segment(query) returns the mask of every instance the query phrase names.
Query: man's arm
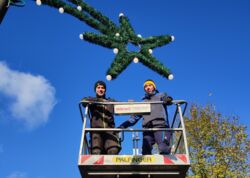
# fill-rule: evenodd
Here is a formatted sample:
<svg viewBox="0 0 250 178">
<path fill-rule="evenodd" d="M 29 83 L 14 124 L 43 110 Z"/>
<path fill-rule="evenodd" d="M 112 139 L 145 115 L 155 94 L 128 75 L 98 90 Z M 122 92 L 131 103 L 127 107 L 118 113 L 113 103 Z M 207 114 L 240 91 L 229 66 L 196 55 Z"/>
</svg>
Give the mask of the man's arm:
<svg viewBox="0 0 250 178">
<path fill-rule="evenodd" d="M 118 128 L 127 128 L 136 124 L 142 117 L 142 115 L 134 115 L 136 116 L 131 116 L 128 120 L 122 123 Z"/>
<path fill-rule="evenodd" d="M 90 97 L 85 97 L 81 99 L 81 102 L 84 107 L 86 107 L 88 103 L 90 103 L 96 101 L 96 99 L 92 97 L 88 96 Z"/>
</svg>

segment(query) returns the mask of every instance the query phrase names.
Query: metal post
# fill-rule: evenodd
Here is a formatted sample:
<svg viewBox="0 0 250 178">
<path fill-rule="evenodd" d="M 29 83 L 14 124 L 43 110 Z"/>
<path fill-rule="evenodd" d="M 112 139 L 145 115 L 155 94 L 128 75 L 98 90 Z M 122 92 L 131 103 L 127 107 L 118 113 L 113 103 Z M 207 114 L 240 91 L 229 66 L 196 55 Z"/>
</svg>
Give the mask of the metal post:
<svg viewBox="0 0 250 178">
<path fill-rule="evenodd" d="M 139 144 L 138 143 L 140 139 L 139 138 L 139 133 L 137 132 L 134 134 L 136 135 L 135 140 L 136 138 L 136 155 L 139 155 Z"/>
<path fill-rule="evenodd" d="M 8 6 L 9 0 L 0 0 L 0 24 L 1 24 L 4 17 L 8 9 Z"/>
<path fill-rule="evenodd" d="M 80 159 L 80 155 L 82 155 L 83 145 L 85 139 L 83 138 L 85 138 L 85 134 L 86 122 L 87 118 L 86 117 L 88 113 L 88 106 L 86 106 L 85 111 L 85 113 L 83 117 L 82 113 L 81 111 L 81 116 L 83 120 L 82 134 L 81 139 L 80 147 L 79 154 L 79 159 Z M 80 112 L 81 110 L 81 105 L 80 107 Z M 80 162 L 80 160 L 78 161 Z"/>
<path fill-rule="evenodd" d="M 181 124 L 183 131 L 183 136 L 185 148 L 187 156 L 187 162 L 190 162 L 189 157 L 189 152 L 187 142 L 186 132 L 185 127 L 184 121 L 181 108 L 180 104 L 178 104 L 178 109 L 180 117 Z"/>
<path fill-rule="evenodd" d="M 133 148 L 133 155 L 136 155 L 136 148 L 135 150 L 136 144 L 135 136 L 134 132 L 132 132 L 132 136 Z"/>
<path fill-rule="evenodd" d="M 133 155 L 139 155 L 139 144 L 138 143 L 140 139 L 139 140 L 139 135 L 138 131 L 134 132 L 136 133 L 132 132 L 133 149 Z"/>
</svg>

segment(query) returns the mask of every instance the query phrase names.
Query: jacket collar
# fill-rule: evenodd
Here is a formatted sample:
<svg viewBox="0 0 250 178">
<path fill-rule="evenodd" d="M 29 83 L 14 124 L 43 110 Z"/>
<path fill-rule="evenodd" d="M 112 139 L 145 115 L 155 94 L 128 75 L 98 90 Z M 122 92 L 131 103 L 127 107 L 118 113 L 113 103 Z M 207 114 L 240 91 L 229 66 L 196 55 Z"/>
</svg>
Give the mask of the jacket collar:
<svg viewBox="0 0 250 178">
<path fill-rule="evenodd" d="M 101 96 L 96 95 L 96 98 L 101 99 L 106 99 L 106 95 L 104 94 L 105 95 Z"/>
<path fill-rule="evenodd" d="M 155 91 L 152 93 L 145 93 L 145 97 L 144 95 L 143 100 L 146 99 L 152 99 L 150 98 L 157 94 L 157 92 Z"/>
</svg>

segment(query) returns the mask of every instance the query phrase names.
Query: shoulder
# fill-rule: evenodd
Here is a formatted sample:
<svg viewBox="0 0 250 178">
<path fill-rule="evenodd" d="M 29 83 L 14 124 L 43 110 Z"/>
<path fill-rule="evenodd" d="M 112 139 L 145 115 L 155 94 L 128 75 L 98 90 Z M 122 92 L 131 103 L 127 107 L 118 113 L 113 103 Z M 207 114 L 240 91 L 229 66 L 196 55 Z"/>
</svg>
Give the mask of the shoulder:
<svg viewBox="0 0 250 178">
<path fill-rule="evenodd" d="M 163 92 L 161 92 L 156 95 L 160 96 L 167 96 L 167 93 Z"/>
<path fill-rule="evenodd" d="M 167 96 L 167 94 L 163 92 L 159 93 L 158 92 L 155 96 L 158 98 L 163 98 Z"/>
<path fill-rule="evenodd" d="M 89 96 L 88 97 L 84 97 L 83 96 L 82 101 L 95 101 L 97 99 L 94 97 Z"/>
<path fill-rule="evenodd" d="M 166 97 L 167 98 L 168 95 L 166 93 L 162 92 L 161 93 L 157 93 L 156 96 L 157 100 L 163 101 Z"/>
</svg>

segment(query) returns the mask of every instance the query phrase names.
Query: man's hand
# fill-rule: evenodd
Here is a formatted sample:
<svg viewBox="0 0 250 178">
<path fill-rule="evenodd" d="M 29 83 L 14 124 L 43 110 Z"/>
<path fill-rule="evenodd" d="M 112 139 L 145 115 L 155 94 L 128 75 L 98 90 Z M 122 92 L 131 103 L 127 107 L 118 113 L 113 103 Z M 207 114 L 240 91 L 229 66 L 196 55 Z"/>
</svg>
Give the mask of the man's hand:
<svg viewBox="0 0 250 178">
<path fill-rule="evenodd" d="M 96 101 L 95 100 L 93 97 L 84 97 L 84 99 L 83 97 L 81 101 L 83 106 L 86 107 L 87 105 L 92 103 Z"/>
<path fill-rule="evenodd" d="M 166 96 L 168 97 L 165 97 L 163 101 L 164 103 L 164 104 L 168 105 L 172 105 L 173 98 L 170 96 Z"/>
</svg>

